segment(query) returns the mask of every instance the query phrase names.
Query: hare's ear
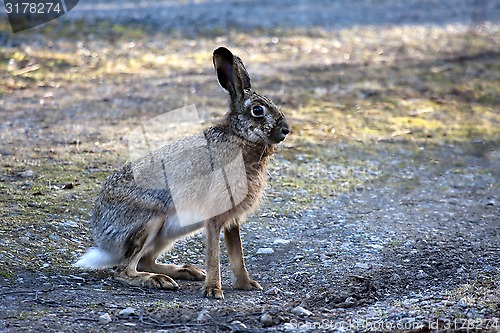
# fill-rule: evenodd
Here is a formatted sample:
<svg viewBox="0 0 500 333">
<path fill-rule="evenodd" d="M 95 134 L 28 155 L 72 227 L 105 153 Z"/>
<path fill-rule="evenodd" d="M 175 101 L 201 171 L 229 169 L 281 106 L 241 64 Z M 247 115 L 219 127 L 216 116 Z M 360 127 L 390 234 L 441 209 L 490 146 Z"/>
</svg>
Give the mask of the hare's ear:
<svg viewBox="0 0 500 333">
<path fill-rule="evenodd" d="M 246 70 L 240 58 L 233 55 L 227 48 L 221 47 L 214 51 L 213 56 L 213 60 L 218 80 L 221 86 L 228 91 L 232 99 L 240 100 L 243 97 L 245 89 L 250 89 L 250 79 Z"/>
<path fill-rule="evenodd" d="M 241 59 L 237 56 L 235 56 L 235 62 L 237 66 L 239 72 L 239 76 L 241 80 L 242 86 L 244 90 L 251 89 L 250 77 Z"/>
</svg>

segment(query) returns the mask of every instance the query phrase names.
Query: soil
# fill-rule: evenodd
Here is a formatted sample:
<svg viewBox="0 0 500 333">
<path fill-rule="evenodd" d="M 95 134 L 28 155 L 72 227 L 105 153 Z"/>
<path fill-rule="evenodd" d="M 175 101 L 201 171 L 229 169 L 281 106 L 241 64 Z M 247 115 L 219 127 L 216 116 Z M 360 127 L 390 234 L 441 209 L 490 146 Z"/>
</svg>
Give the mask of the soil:
<svg viewBox="0 0 500 333">
<path fill-rule="evenodd" d="M 500 57 L 498 1 L 468 4 L 447 13 L 453 1 L 396 1 L 343 3 L 322 1 L 320 7 L 288 1 L 251 1 L 161 1 L 151 8 L 144 4 L 119 16 L 119 6 L 132 6 L 126 1 L 112 1 L 102 7 L 92 7 L 93 1 L 82 3 L 62 21 L 23 35 L 10 35 L 2 42 L 3 82 L 0 86 L 0 208 L 0 332 L 143 332 L 382 331 L 500 331 L 500 134 L 499 99 Z M 103 180 L 127 160 L 127 133 L 142 122 L 186 104 L 197 104 L 203 122 L 216 121 L 224 113 L 225 95 L 217 86 L 210 62 L 210 50 L 224 42 L 242 53 L 255 85 L 282 105 L 292 125 L 291 137 L 280 146 L 269 170 L 268 187 L 261 206 L 241 229 L 249 272 L 264 288 L 263 292 L 233 290 L 224 244 L 221 259 L 224 301 L 202 298 L 202 282 L 180 281 L 178 291 L 152 290 L 125 285 L 113 279 L 111 270 L 85 271 L 70 266 L 92 243 L 87 218 Z M 166 262 L 204 264 L 204 235 L 200 234 L 181 241 L 161 259 Z M 221 20 L 220 12 L 228 12 L 234 18 Z M 334 11 L 339 20 L 332 20 L 327 11 Z M 263 248 L 272 248 L 272 253 L 261 253 Z M 244 15 L 256 8 L 255 16 Z"/>
</svg>

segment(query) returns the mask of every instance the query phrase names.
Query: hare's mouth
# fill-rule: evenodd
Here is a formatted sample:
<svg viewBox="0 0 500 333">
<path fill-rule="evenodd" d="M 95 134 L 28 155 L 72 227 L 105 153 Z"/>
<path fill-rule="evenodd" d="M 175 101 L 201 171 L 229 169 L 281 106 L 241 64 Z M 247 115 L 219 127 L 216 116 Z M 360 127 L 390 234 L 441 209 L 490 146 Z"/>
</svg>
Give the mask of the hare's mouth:
<svg viewBox="0 0 500 333">
<path fill-rule="evenodd" d="M 288 125 L 284 121 L 277 126 L 273 128 L 270 134 L 269 139 L 270 140 L 272 144 L 276 144 L 282 142 L 287 136 L 290 132 L 290 129 Z"/>
</svg>

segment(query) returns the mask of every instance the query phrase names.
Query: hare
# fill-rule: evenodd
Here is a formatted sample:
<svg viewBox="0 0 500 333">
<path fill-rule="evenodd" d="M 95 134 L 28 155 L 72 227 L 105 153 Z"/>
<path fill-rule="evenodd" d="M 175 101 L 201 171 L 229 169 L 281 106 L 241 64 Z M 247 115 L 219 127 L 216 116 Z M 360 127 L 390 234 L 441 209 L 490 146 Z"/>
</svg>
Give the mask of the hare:
<svg viewBox="0 0 500 333">
<path fill-rule="evenodd" d="M 189 136 L 155 150 L 148 156 L 129 162 L 119 171 L 107 178 L 97 199 L 91 218 L 92 233 L 97 246 L 89 249 L 74 265 L 79 267 L 94 269 L 115 267 L 115 278 L 130 285 L 164 289 L 178 289 L 178 284 L 173 279 L 204 280 L 203 295 L 223 300 L 220 271 L 220 234 L 223 229 L 231 268 L 235 278 L 234 287 L 243 290 L 262 289 L 259 283 L 250 278 L 245 264 L 239 228 L 248 213 L 255 209 L 264 190 L 266 167 L 276 144 L 284 140 L 291 130 L 284 115 L 271 100 L 252 91 L 248 73 L 241 59 L 233 54 L 226 48 L 220 47 L 213 52 L 213 61 L 219 83 L 229 94 L 229 110 L 221 122 L 204 130 L 199 136 Z M 205 228 L 206 236 L 206 272 L 192 265 L 159 264 L 156 258 L 171 248 L 176 240 Z M 135 175 L 140 174 L 152 182 L 163 182 L 165 169 L 169 171 L 169 185 L 171 179 L 182 180 L 182 186 L 153 189 L 142 186 Z M 206 139 L 206 145 L 199 146 L 200 135 Z M 162 163 L 151 163 L 151 158 Z M 216 173 L 219 177 L 210 177 Z"/>
</svg>

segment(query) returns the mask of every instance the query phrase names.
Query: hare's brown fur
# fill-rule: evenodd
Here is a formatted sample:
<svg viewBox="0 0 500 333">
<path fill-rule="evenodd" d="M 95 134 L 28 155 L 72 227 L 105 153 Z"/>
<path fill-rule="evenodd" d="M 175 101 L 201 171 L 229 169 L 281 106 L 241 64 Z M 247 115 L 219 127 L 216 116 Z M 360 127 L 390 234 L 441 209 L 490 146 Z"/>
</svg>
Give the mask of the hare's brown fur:
<svg viewBox="0 0 500 333">
<path fill-rule="evenodd" d="M 214 53 L 214 64 L 221 86 L 227 90 L 230 96 L 229 111 L 222 122 L 205 130 L 206 147 L 196 148 L 194 137 L 187 137 L 160 148 L 152 153 L 152 157 L 162 161 L 162 168 L 151 165 L 146 157 L 129 163 L 107 179 L 98 197 L 91 219 L 93 234 L 97 247 L 90 250 L 77 262 L 78 266 L 92 268 L 117 266 L 117 279 L 133 285 L 170 289 L 179 288 L 174 279 L 205 280 L 204 295 L 210 297 L 223 298 L 220 273 L 220 231 L 224 230 L 229 259 L 235 278 L 235 287 L 241 289 L 261 289 L 260 285 L 249 277 L 244 260 L 239 229 L 247 214 L 257 206 L 265 186 L 265 170 L 275 144 L 283 140 L 290 131 L 282 112 L 268 99 L 251 91 L 249 77 L 241 60 L 225 48 L 219 48 Z M 192 265 L 183 266 L 160 264 L 156 262 L 157 257 L 169 249 L 177 239 L 184 237 L 203 228 L 206 232 L 206 273 Z M 231 208 L 210 218 L 197 220 L 197 216 L 207 216 L 207 193 L 211 195 L 209 202 L 217 204 L 226 200 L 223 194 L 228 190 L 227 182 L 214 182 L 209 184 L 210 192 L 203 191 L 195 180 L 197 176 L 204 175 L 229 165 L 240 152 L 244 167 L 243 178 L 234 180 L 231 186 Z M 133 176 L 138 173 L 146 176 L 153 182 L 161 180 L 165 167 L 172 172 L 170 176 L 183 180 L 183 186 L 175 192 L 188 204 L 183 207 L 173 200 L 171 188 L 159 189 L 146 188 Z M 180 216 L 185 210 L 194 214 L 193 221 L 187 224 L 180 224 Z M 179 164 L 180 160 L 189 161 L 183 168 Z M 239 195 L 238 203 L 233 200 Z"/>
</svg>

